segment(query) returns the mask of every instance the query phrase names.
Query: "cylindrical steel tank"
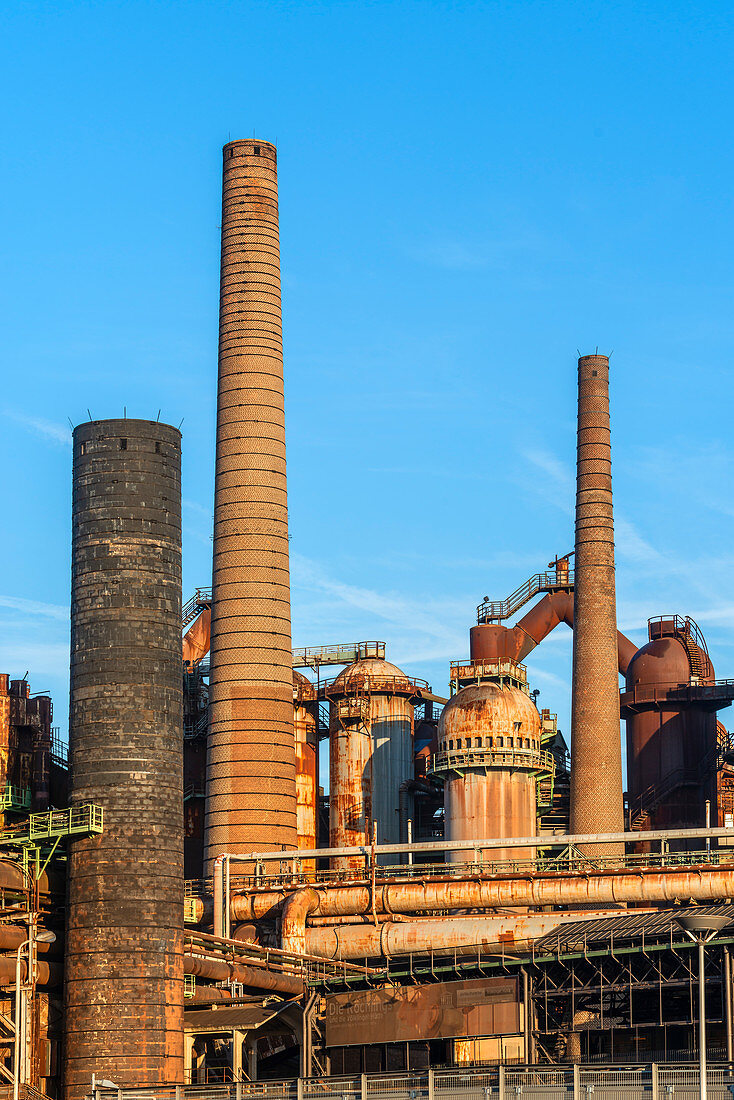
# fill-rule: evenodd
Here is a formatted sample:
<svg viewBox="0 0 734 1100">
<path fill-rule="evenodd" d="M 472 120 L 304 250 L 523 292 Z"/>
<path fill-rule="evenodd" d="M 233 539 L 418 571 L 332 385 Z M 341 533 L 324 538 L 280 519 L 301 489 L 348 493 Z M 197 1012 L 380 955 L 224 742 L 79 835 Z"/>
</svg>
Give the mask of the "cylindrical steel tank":
<svg viewBox="0 0 734 1100">
<path fill-rule="evenodd" d="M 355 662 L 339 674 L 327 689 L 330 707 L 330 847 L 362 846 L 371 840 L 375 824 L 378 843 L 398 843 L 400 839 L 399 803 L 401 785 L 413 778 L 413 700 L 416 684 L 395 665 L 381 659 L 367 658 Z M 361 861 L 352 857 L 333 861 L 338 867 L 361 866 Z"/>
<path fill-rule="evenodd" d="M 703 641 L 693 621 L 676 616 L 667 616 L 649 621 L 649 642 L 635 654 L 627 670 L 624 699 L 630 704 L 626 706 L 628 786 L 631 824 L 633 828 L 654 829 L 702 826 L 705 822 L 705 799 L 711 799 L 715 814 L 716 714 L 708 699 L 688 702 L 679 695 L 681 686 L 714 682 L 714 671 Z"/>
<path fill-rule="evenodd" d="M 79 1100 L 89 1092 L 92 1075 L 111 1077 L 123 1088 L 183 1082 L 183 863 L 182 772 L 180 431 L 163 423 L 125 419 L 84 423 L 74 430 L 73 453 L 70 736 L 71 806 L 90 801 L 104 808 L 104 833 L 95 837 L 73 839 L 70 844 L 66 922 L 65 1026 L 65 1083 L 68 1100 Z"/>
<path fill-rule="evenodd" d="M 312 850 L 317 847 L 318 798 L 318 705 L 315 685 L 295 669 L 293 680 L 294 731 L 295 735 L 297 799 L 298 845 L 299 849 Z M 305 868 L 315 870 L 315 861 L 309 861 Z"/>
<path fill-rule="evenodd" d="M 205 854 L 205 873 L 211 874 L 217 854 L 297 847 L 297 809 L 291 635 L 276 150 L 270 143 L 247 139 L 224 146 L 221 257 L 220 323 L 211 630 L 210 689 Z"/>
<path fill-rule="evenodd" d="M 619 691 L 609 399 L 609 359 L 596 353 L 578 359 L 578 422 L 572 703 L 570 828 L 577 834 L 621 832 L 624 828 Z M 624 845 L 593 846 L 595 856 L 622 856 Z"/>
<path fill-rule="evenodd" d="M 446 703 L 440 718 L 438 732 L 438 749 L 432 771 L 444 779 L 444 836 L 449 841 L 468 840 L 468 851 L 451 852 L 447 858 L 453 862 L 465 862 L 473 859 L 474 841 L 486 838 L 536 836 L 536 776 L 551 769 L 553 763 L 540 746 L 541 723 L 539 714 L 527 691 L 527 683 L 521 677 L 521 666 L 515 666 L 516 674 L 499 682 L 485 677 L 463 687 Z M 479 849 L 481 859 L 489 861 L 535 859 L 535 849 L 498 849 Z"/>
</svg>

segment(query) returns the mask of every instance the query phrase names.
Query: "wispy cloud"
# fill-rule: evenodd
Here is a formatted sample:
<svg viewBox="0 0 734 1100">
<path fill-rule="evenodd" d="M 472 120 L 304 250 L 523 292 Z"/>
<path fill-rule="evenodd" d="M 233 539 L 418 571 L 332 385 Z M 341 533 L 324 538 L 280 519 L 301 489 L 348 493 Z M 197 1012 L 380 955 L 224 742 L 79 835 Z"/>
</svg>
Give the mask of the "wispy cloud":
<svg viewBox="0 0 734 1100">
<path fill-rule="evenodd" d="M 294 625 L 304 644 L 313 644 L 313 638 L 341 641 L 358 636 L 362 638 L 377 637 L 388 642 L 388 658 L 403 667 L 415 667 L 416 674 L 426 676 L 428 664 L 442 680 L 448 661 L 467 652 L 469 612 L 475 601 L 471 599 L 408 598 L 391 591 L 381 591 L 349 583 L 328 573 L 316 562 L 297 554 L 292 554 L 291 565 Z M 305 625 L 311 637 L 305 635 L 301 622 Z"/>
<path fill-rule="evenodd" d="M 61 424 L 38 417 L 31 417 L 15 411 L 6 411 L 5 415 L 12 419 L 34 433 L 57 445 L 70 447 L 72 442 L 71 430 Z"/>
<path fill-rule="evenodd" d="M 69 608 L 65 606 L 41 602 L 18 597 L 0 595 L 0 606 L 30 615 L 39 615 L 63 621 L 69 620 Z"/>
<path fill-rule="evenodd" d="M 213 507 L 205 507 L 198 502 L 189 498 L 184 497 L 182 500 L 182 507 L 187 510 L 191 511 L 211 521 L 213 516 Z"/>
</svg>

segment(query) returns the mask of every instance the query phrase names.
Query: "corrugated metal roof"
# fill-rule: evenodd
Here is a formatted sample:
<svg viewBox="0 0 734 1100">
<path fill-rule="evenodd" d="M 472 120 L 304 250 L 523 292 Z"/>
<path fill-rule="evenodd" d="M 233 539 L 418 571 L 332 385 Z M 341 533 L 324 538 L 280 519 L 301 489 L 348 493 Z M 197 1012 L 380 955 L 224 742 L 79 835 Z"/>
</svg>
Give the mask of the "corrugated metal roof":
<svg viewBox="0 0 734 1100">
<path fill-rule="evenodd" d="M 539 939 L 535 946 L 537 951 L 571 951 L 578 947 L 603 943 L 630 941 L 635 942 L 646 940 L 659 942 L 672 939 L 677 942 L 685 938 L 685 934 L 676 923 L 676 915 L 692 911 L 690 906 L 653 912 L 637 913 L 633 910 L 620 912 L 619 916 L 569 924 Z M 734 905 L 718 906 L 698 906 L 693 910 L 698 914 L 726 914 L 734 923 Z M 734 929 L 726 928 L 722 934 L 723 939 L 734 935 Z"/>
</svg>

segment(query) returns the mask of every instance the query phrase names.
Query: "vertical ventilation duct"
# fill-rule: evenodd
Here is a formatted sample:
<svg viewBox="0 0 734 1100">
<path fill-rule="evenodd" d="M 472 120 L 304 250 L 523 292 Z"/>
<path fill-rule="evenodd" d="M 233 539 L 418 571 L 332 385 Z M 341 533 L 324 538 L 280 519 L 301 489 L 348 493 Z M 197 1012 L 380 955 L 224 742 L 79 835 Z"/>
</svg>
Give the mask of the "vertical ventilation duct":
<svg viewBox="0 0 734 1100">
<path fill-rule="evenodd" d="M 215 487 L 212 622 L 205 856 L 207 875 L 221 853 L 297 847 L 296 794 L 291 638 L 276 151 L 272 144 L 254 140 L 235 141 L 224 146 L 220 310 L 219 369 Z"/>
<path fill-rule="evenodd" d="M 71 805 L 92 801 L 104 810 L 104 833 L 71 841 L 68 872 L 65 995 L 65 1084 L 67 1100 L 79 1100 L 89 1093 L 92 1076 L 112 1078 L 122 1089 L 183 1082 L 183 854 L 182 775 L 180 431 L 162 423 L 125 419 L 85 423 L 74 430 L 73 446 L 70 741 Z"/>
<path fill-rule="evenodd" d="M 609 400 L 609 361 L 605 355 L 588 355 L 578 360 L 578 421 L 572 710 L 571 781 L 571 832 L 591 834 L 623 831 L 623 809 L 615 582 L 614 541 Z M 623 854 L 623 845 L 593 846 L 595 855 L 612 857 Z"/>
</svg>

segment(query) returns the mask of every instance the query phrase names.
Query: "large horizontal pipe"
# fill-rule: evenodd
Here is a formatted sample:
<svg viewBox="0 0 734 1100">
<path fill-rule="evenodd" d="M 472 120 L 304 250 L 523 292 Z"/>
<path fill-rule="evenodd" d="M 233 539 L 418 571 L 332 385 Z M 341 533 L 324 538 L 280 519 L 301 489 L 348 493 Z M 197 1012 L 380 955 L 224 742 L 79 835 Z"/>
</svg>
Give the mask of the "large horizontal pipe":
<svg viewBox="0 0 734 1100">
<path fill-rule="evenodd" d="M 409 954 L 476 953 L 478 944 L 487 953 L 508 954 L 527 949 L 541 937 L 553 933 L 564 924 L 619 915 L 619 909 L 603 911 L 572 911 L 563 913 L 504 916 L 493 915 L 431 918 L 397 921 L 387 920 L 376 926 L 372 924 L 327 926 L 306 929 L 305 938 L 306 948 L 309 953 L 326 958 L 338 960 L 376 959 Z"/>
<path fill-rule="evenodd" d="M 464 909 L 484 910 L 516 907 L 589 906 L 597 909 L 611 905 L 629 903 L 674 903 L 678 901 L 715 902 L 734 896 L 734 862 L 724 867 L 714 866 L 628 871 L 590 871 L 583 874 L 532 874 L 478 879 L 403 882 L 378 886 L 372 891 L 365 885 L 325 888 L 309 887 L 292 893 L 282 906 L 282 949 L 288 951 L 305 952 L 307 918 L 312 914 L 337 916 L 371 912 L 410 913 Z M 257 903 L 264 900 L 263 894 L 232 898 L 232 914 L 239 920 L 252 919 Z"/>
<path fill-rule="evenodd" d="M 19 925 L 0 925 L 0 951 L 5 952 L 15 950 L 28 939 L 27 928 Z M 60 954 L 63 949 L 63 932 L 56 932 L 57 938 L 52 944 L 41 941 L 36 943 L 36 951 L 40 954 Z"/>
<path fill-rule="evenodd" d="M 184 959 L 184 973 L 215 981 L 238 982 L 256 989 L 271 990 L 299 997 L 303 992 L 303 980 L 297 977 L 276 973 L 241 963 L 220 959 L 214 959 L 197 955 L 185 954 Z"/>
<path fill-rule="evenodd" d="M 232 994 L 230 989 L 213 986 L 197 986 L 187 1003 L 196 1004 L 212 1004 L 232 1001 Z"/>
<path fill-rule="evenodd" d="M 556 626 L 563 622 L 573 629 L 574 625 L 574 592 L 559 591 L 545 596 L 513 627 L 490 624 L 481 624 L 471 628 L 470 637 L 471 659 L 477 660 L 507 657 L 516 661 L 523 661 L 534 648 L 541 643 Z M 630 662 L 638 647 L 628 638 L 617 630 L 618 672 L 625 675 Z"/>
<path fill-rule="evenodd" d="M 0 860 L 0 888 L 7 889 L 11 889 L 26 890 L 26 885 L 21 867 L 17 864 L 9 860 Z M 48 888 L 47 882 L 45 883 L 46 891 Z"/>
<path fill-rule="evenodd" d="M 468 908 L 487 909 L 551 905 L 602 904 L 673 901 L 679 898 L 691 898 L 698 901 L 713 900 L 734 896 L 734 862 L 723 866 L 703 866 L 685 869 L 679 867 L 610 871 L 589 870 L 583 873 L 530 873 L 486 877 L 428 879 L 377 884 L 374 891 L 374 912 L 379 913 L 411 913 Z M 263 919 L 283 904 L 284 919 L 307 905 L 307 915 L 337 917 L 372 912 L 370 888 L 365 882 L 341 886 L 320 885 L 298 889 L 288 893 L 283 889 L 235 895 L 230 900 L 231 919 L 238 922 Z"/>
<path fill-rule="evenodd" d="M 48 962 L 38 960 L 36 966 L 36 977 L 38 985 L 49 986 L 56 986 L 61 984 L 63 976 L 63 967 L 62 963 Z M 0 956 L 0 986 L 5 987 L 14 986 L 16 979 L 16 956 Z M 23 959 L 21 963 L 21 979 L 25 982 L 27 970 L 27 960 Z"/>
</svg>

